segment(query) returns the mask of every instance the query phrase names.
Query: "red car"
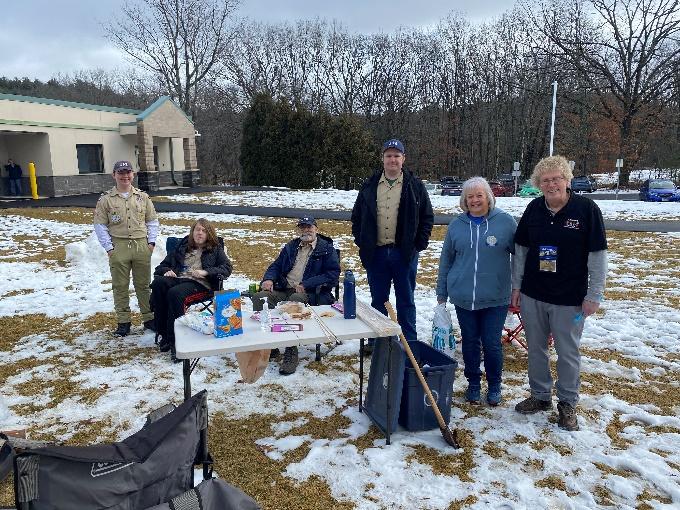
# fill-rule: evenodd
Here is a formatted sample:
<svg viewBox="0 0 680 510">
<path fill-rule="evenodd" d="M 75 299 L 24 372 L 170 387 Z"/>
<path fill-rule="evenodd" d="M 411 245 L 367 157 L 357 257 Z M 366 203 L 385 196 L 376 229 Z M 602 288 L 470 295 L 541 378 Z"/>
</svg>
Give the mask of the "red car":
<svg viewBox="0 0 680 510">
<path fill-rule="evenodd" d="M 514 190 L 514 186 L 508 183 L 503 183 L 499 181 L 490 181 L 489 184 L 493 193 L 497 197 L 506 197 L 513 196 Z"/>
</svg>

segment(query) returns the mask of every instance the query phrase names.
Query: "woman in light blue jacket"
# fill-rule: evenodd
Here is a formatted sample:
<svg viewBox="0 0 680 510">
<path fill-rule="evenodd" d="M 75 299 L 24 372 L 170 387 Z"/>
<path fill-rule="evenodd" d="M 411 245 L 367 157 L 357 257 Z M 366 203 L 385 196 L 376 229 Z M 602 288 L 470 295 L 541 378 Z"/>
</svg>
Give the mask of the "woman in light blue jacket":
<svg viewBox="0 0 680 510">
<path fill-rule="evenodd" d="M 511 255 L 514 250 L 514 235 L 517 224 L 511 216 L 495 206 L 495 198 L 487 181 L 481 177 L 473 177 L 463 184 L 460 200 L 460 208 L 464 211 L 449 224 L 440 259 L 437 286 L 437 299 L 439 304 L 449 300 L 454 304 L 461 332 L 464 374 L 468 381 L 468 387 L 465 393 L 466 400 L 473 403 L 480 403 L 481 381 L 480 361 L 482 348 L 484 353 L 484 364 L 488 388 L 486 399 L 489 405 L 496 406 L 501 402 L 501 379 L 503 360 L 501 336 L 511 296 Z"/>
</svg>

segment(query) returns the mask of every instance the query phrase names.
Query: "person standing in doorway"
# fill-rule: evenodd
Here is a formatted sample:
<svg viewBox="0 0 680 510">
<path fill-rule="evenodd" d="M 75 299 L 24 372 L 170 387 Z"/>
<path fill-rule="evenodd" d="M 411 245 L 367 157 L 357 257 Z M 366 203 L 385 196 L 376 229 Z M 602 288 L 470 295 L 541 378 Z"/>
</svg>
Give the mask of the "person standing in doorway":
<svg viewBox="0 0 680 510">
<path fill-rule="evenodd" d="M 8 163 L 5 167 L 7 171 L 8 175 L 9 187 L 9 191 L 10 195 L 17 196 L 23 195 L 22 186 L 21 184 L 22 172 L 21 166 L 17 165 L 11 158 L 8 159 Z"/>
<path fill-rule="evenodd" d="M 434 217 L 428 193 L 420 179 L 403 167 L 406 157 L 403 143 L 397 139 L 390 139 L 383 144 L 382 153 L 383 168 L 368 179 L 359 192 L 352 211 L 352 231 L 362 264 L 366 269 L 373 307 L 387 316 L 384 303 L 388 301 L 392 284 L 395 290 L 398 321 L 407 340 L 412 341 L 417 340 L 414 294 L 419 252 L 427 248 L 434 221 Z M 369 342 L 368 351 L 372 350 L 372 342 Z"/>
<path fill-rule="evenodd" d="M 114 164 L 113 175 L 116 184 L 112 189 L 101 196 L 96 207 L 94 217 L 94 229 L 100 243 L 108 254 L 112 281 L 114 304 L 118 324 L 114 335 L 123 337 L 129 334 L 131 327 L 131 315 L 129 299 L 130 274 L 132 274 L 133 283 L 145 328 L 155 331 L 154 315 L 149 305 L 151 272 L 150 261 L 159 229 L 159 224 L 153 204 L 147 194 L 132 186 L 134 171 L 130 161 L 119 161 Z"/>
</svg>

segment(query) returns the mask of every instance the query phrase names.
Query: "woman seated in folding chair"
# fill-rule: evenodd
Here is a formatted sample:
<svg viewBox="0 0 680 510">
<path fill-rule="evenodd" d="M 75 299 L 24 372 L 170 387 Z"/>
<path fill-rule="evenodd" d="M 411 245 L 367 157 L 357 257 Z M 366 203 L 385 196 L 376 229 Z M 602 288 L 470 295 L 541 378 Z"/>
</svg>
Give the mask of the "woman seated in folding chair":
<svg viewBox="0 0 680 510">
<path fill-rule="evenodd" d="M 173 360 L 175 362 L 174 320 L 185 313 L 185 299 L 193 294 L 207 290 L 218 290 L 221 280 L 228 278 L 232 271 L 232 264 L 228 258 L 213 225 L 207 220 L 202 218 L 197 220 L 191 228 L 189 235 L 183 238 L 172 252 L 168 253 L 164 260 L 156 267 L 152 284 L 151 305 L 154 312 L 157 331 L 161 338 L 159 345 L 161 352 L 171 351 Z"/>
</svg>

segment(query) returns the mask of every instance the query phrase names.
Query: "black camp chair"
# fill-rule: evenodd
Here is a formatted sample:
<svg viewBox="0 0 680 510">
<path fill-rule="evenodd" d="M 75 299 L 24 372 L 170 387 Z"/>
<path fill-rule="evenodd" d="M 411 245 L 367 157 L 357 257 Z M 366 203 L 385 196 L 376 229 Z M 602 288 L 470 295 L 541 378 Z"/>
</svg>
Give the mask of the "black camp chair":
<svg viewBox="0 0 680 510">
<path fill-rule="evenodd" d="M 194 486 L 194 464 L 203 464 L 203 476 L 206 481 L 212 477 L 212 463 L 207 446 L 207 430 L 208 422 L 207 397 L 205 389 L 176 407 L 169 405 L 151 414 L 141 430 L 118 443 L 88 446 L 48 446 L 24 450 L 14 458 L 15 499 L 18 510 L 42 510 L 65 509 L 93 510 L 133 508 L 142 509 L 167 502 L 188 491 Z"/>
<path fill-rule="evenodd" d="M 185 313 L 188 307 L 196 304 L 200 304 L 200 311 L 208 310 L 212 314 L 211 304 L 212 305 L 214 297 L 214 291 L 205 289 L 207 290 L 197 292 L 186 297 L 183 304 Z M 166 240 L 166 253 L 169 254 L 173 253 L 182 239 L 178 237 L 168 237 Z M 223 278 L 218 275 L 218 290 L 223 290 Z M 217 237 L 220 244 L 224 249 L 224 241 L 222 237 Z M 158 344 L 159 340 L 159 334 L 157 331 L 155 337 L 155 343 Z"/>
</svg>

